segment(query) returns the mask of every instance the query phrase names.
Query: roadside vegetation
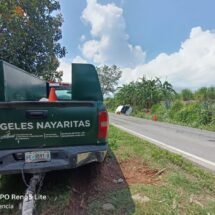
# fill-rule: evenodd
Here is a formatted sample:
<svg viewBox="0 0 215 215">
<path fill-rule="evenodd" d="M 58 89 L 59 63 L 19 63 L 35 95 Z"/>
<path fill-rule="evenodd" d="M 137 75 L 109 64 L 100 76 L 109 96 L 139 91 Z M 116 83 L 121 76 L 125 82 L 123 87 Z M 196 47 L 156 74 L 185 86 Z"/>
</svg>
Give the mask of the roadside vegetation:
<svg viewBox="0 0 215 215">
<path fill-rule="evenodd" d="M 126 214 L 130 215 L 157 214 L 214 214 L 215 208 L 215 175 L 206 170 L 202 169 L 179 156 L 171 153 L 145 141 L 133 136 L 110 125 L 109 136 L 110 148 L 104 164 L 99 166 L 89 165 L 73 170 L 53 172 L 47 174 L 40 194 L 47 196 L 47 200 L 41 200 L 37 201 L 36 214 L 53 214 L 58 215 L 65 214 L 77 214 L 81 215 L 90 214 L 96 215 L 105 214 L 113 214 L 117 215 Z M 23 195 L 25 187 L 20 174 L 16 176 L 1 176 L 0 193 L 13 193 Z M 5 199 L 4 203 L 10 203 L 15 204 L 14 210 L 1 210 L 0 214 L 20 214 L 18 207 L 20 201 L 15 200 L 11 202 Z"/>
<path fill-rule="evenodd" d="M 132 82 L 121 87 L 119 89 L 112 98 L 106 98 L 106 105 L 109 111 L 115 111 L 118 105 L 123 105 L 128 104 L 132 106 L 133 110 L 132 116 L 135 116 L 148 119 L 153 119 L 156 115 L 156 119 L 160 121 L 168 122 L 199 128 L 215 131 L 215 87 L 203 87 L 199 89 L 194 92 L 189 89 L 184 89 L 178 93 L 174 90 L 172 85 L 168 81 L 163 82 L 158 78 L 148 80 L 143 77 L 143 78 L 136 82 Z"/>
<path fill-rule="evenodd" d="M 99 210 L 104 202 L 111 202 L 116 208 L 115 214 L 124 214 L 122 212 L 127 212 L 127 214 L 175 214 L 213 214 L 215 210 L 215 176 L 212 174 L 194 165 L 180 156 L 161 149 L 156 146 L 131 135 L 111 126 L 110 133 L 110 147 L 120 163 L 126 162 L 131 163 L 127 167 L 132 174 L 124 174 L 126 180 L 129 185 L 130 194 L 134 205 L 130 204 L 128 196 L 126 199 L 126 189 L 122 189 L 115 192 L 111 192 L 97 197 L 96 201 L 89 204 L 89 207 L 91 214 L 102 214 Z M 138 172 L 145 168 L 145 171 L 141 173 L 146 179 L 149 175 L 151 180 L 146 183 L 138 181 Z M 138 161 L 142 164 L 140 166 L 136 165 Z"/>
</svg>

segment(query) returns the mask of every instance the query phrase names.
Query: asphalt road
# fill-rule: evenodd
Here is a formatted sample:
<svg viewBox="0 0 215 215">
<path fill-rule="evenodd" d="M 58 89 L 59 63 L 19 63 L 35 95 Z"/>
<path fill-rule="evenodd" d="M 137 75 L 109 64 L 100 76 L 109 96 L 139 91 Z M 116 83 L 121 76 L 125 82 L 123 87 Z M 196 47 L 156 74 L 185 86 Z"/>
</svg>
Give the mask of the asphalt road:
<svg viewBox="0 0 215 215">
<path fill-rule="evenodd" d="M 110 123 L 132 134 L 148 141 L 172 152 L 179 154 L 188 159 L 196 163 L 213 171 L 215 171 L 215 132 L 206 131 L 204 130 L 175 125 L 167 123 L 157 122 L 152 121 L 139 118 L 121 115 L 117 115 L 109 112 Z"/>
</svg>

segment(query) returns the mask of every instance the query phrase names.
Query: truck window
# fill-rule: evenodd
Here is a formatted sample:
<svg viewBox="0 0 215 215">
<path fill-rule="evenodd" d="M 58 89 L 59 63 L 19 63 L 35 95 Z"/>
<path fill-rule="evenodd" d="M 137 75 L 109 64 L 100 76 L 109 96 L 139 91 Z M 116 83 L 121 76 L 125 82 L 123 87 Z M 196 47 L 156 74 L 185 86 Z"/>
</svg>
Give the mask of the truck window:
<svg viewBox="0 0 215 215">
<path fill-rule="evenodd" d="M 68 101 L 72 99 L 72 97 L 71 88 L 70 90 L 68 89 L 56 89 L 56 93 L 58 100 L 63 101 Z"/>
</svg>

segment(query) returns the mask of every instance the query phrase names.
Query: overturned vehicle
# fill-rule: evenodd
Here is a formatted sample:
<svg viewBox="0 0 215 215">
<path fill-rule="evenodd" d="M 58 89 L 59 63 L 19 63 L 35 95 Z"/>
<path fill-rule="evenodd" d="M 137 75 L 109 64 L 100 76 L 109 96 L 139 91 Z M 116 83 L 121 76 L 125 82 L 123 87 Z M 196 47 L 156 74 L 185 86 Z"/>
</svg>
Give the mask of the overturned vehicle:
<svg viewBox="0 0 215 215">
<path fill-rule="evenodd" d="M 115 111 L 116 114 L 120 114 L 129 115 L 132 113 L 132 107 L 129 105 L 121 105 L 117 107 Z"/>
</svg>

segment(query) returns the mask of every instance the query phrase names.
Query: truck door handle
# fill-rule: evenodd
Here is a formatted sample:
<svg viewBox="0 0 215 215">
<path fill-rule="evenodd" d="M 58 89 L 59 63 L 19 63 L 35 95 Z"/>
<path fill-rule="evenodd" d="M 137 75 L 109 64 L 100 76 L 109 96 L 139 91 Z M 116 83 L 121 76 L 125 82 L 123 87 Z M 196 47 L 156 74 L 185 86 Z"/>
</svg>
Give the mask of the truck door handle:
<svg viewBox="0 0 215 215">
<path fill-rule="evenodd" d="M 26 113 L 26 118 L 29 119 L 46 119 L 48 115 L 48 110 L 27 110 Z"/>
</svg>

